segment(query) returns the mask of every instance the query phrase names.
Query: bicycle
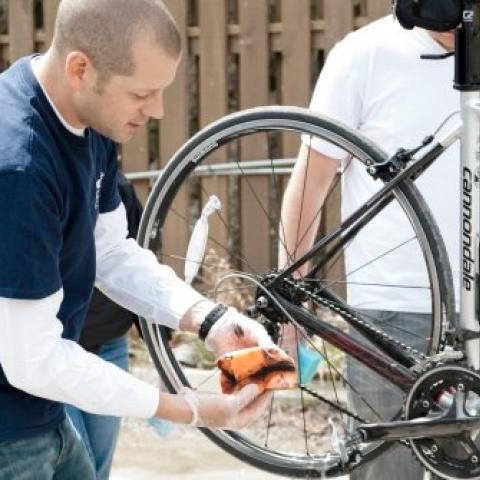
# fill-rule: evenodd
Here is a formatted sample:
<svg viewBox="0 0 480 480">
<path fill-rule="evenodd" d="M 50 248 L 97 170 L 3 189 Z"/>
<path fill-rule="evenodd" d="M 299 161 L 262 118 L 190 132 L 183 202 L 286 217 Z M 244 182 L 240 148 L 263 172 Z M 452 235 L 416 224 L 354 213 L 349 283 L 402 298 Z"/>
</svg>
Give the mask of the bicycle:
<svg viewBox="0 0 480 480">
<path fill-rule="evenodd" d="M 139 243 L 157 253 L 161 261 L 181 271 L 185 262 L 185 245 L 165 241 L 164 230 L 186 223 L 192 230 L 206 200 L 219 190 L 228 203 L 227 212 L 238 214 L 242 194 L 253 201 L 236 222 L 228 222 L 221 210 L 210 216 L 209 245 L 217 250 L 202 258 L 196 288 L 217 301 L 227 296 L 230 303 L 263 323 L 275 341 L 281 341 L 284 324 L 292 323 L 306 343 L 322 355 L 323 361 L 320 376 L 307 385 L 300 383 L 296 397 L 291 393 L 277 393 L 264 417 L 243 433 L 201 429 L 215 443 L 242 460 L 266 471 L 296 477 L 329 478 L 345 474 L 377 456 L 398 441 L 406 445 L 425 467 L 444 479 L 478 478 L 480 471 L 480 362 L 478 296 L 478 269 L 479 200 L 477 194 L 480 154 L 478 150 L 480 66 L 473 53 L 480 47 L 480 0 L 466 0 L 463 5 L 462 29 L 457 30 L 456 87 L 461 90 L 461 122 L 440 138 L 432 136 L 413 150 L 402 150 L 390 157 L 355 131 L 303 109 L 290 107 L 262 107 L 230 115 L 201 130 L 172 157 L 149 197 L 139 231 Z M 282 226 L 280 211 L 282 193 L 290 162 L 282 157 L 282 144 L 304 143 L 306 139 L 318 138 L 339 148 L 383 185 L 365 205 L 323 234 L 308 252 L 280 271 L 275 269 Z M 456 316 L 453 281 L 446 251 L 437 226 L 413 182 L 450 146 L 461 139 L 462 189 L 463 200 L 461 242 L 463 250 L 460 316 Z M 422 338 L 409 337 L 409 333 L 378 320 L 370 312 L 349 304 L 344 287 L 354 285 L 364 288 L 392 288 L 429 306 L 430 325 Z M 198 381 L 196 369 L 190 369 L 173 342 L 170 329 L 141 322 L 144 336 L 154 362 L 168 389 L 175 393 L 185 385 L 207 389 L 215 388 L 215 371 Z M 395 247 L 377 253 L 369 263 L 348 272 L 342 264 L 346 250 L 382 215 L 386 215 L 394 207 L 409 229 Z M 417 285 L 362 284 L 359 272 L 372 266 L 378 258 L 393 255 L 405 248 L 419 259 L 423 270 Z M 384 380 L 397 395 L 399 409 L 389 418 L 379 418 L 369 400 L 351 386 L 346 371 L 351 358 L 366 371 Z M 265 215 L 265 224 L 256 223 L 256 244 L 250 245 L 248 256 L 238 245 L 242 239 L 241 222 L 246 216 Z M 344 396 L 353 394 L 363 400 L 370 418 L 364 418 L 351 409 Z M 241 160 L 242 153 L 260 147 L 268 150 L 267 160 Z M 293 274 L 309 261 L 312 266 L 304 277 Z M 257 250 L 267 243 L 271 247 L 267 256 Z M 197 195 L 193 205 L 185 200 L 193 191 Z M 198 179 L 212 173 L 218 177 L 205 181 Z"/>
</svg>

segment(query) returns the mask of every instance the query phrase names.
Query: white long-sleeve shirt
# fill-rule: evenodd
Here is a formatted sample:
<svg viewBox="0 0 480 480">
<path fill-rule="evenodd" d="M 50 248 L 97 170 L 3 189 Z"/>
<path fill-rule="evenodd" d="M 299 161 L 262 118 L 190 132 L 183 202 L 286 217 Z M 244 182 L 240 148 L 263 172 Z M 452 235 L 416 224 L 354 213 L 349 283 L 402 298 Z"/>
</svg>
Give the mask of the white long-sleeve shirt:
<svg viewBox="0 0 480 480">
<path fill-rule="evenodd" d="M 61 338 L 63 327 L 57 316 L 64 293 L 60 290 L 41 300 L 0 299 L 0 362 L 7 378 L 12 385 L 33 395 L 73 405 L 91 413 L 121 416 L 130 415 L 148 418 L 154 414 L 158 405 L 158 389 L 133 377 L 119 368 L 84 350 L 77 343 Z M 180 280 L 170 268 L 159 264 L 153 253 L 140 247 L 133 239 L 127 239 L 127 223 L 124 207 L 122 203 L 115 211 L 99 215 L 95 231 L 95 240 L 97 256 L 97 287 L 119 304 L 153 322 L 177 328 L 179 320 L 191 306 L 202 299 L 201 295 Z"/>
</svg>

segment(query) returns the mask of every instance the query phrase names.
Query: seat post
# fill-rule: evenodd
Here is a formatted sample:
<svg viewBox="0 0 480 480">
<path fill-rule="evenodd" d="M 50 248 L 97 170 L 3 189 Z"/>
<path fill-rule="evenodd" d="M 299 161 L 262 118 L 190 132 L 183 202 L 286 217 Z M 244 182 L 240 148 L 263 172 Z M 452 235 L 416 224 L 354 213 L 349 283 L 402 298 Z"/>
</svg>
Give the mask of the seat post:
<svg viewBox="0 0 480 480">
<path fill-rule="evenodd" d="M 455 89 L 462 91 L 480 91 L 480 0 L 463 0 L 462 27 L 456 30 L 455 67 Z"/>
</svg>

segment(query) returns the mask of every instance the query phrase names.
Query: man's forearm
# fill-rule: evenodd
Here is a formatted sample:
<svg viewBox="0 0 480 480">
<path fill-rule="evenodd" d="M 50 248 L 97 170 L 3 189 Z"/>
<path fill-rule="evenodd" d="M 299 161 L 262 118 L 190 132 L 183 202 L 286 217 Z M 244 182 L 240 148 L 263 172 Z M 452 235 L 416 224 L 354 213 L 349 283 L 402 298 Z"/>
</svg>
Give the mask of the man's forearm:
<svg viewBox="0 0 480 480">
<path fill-rule="evenodd" d="M 320 224 L 323 204 L 328 194 L 330 186 L 337 170 L 338 162 L 322 155 L 312 149 L 308 150 L 306 146 L 302 146 L 283 199 L 281 217 L 279 255 L 279 267 L 291 264 L 293 260 L 306 253 L 313 243 Z M 302 275 L 307 274 L 308 266 L 304 265 L 298 272 Z"/>
<path fill-rule="evenodd" d="M 158 392 L 157 388 L 139 380 L 114 365 L 103 360 L 98 356 L 87 352 L 74 342 L 62 338 L 62 324 L 56 317 L 63 295 L 59 292 L 40 300 L 23 300 L 0 298 L 0 362 L 10 384 L 32 395 L 74 405 L 83 410 L 93 413 L 119 416 L 130 415 L 148 418 L 153 415 L 158 407 Z"/>
<path fill-rule="evenodd" d="M 206 298 L 201 300 L 192 306 L 185 314 L 180 321 L 179 326 L 180 330 L 189 332 L 198 333 L 199 329 L 207 314 L 214 308 L 215 305 L 216 304 Z"/>
<path fill-rule="evenodd" d="M 173 270 L 168 266 L 160 264 L 152 252 L 142 248 L 132 239 L 126 239 L 126 226 L 125 211 L 122 204 L 116 211 L 100 215 L 95 231 L 97 255 L 97 274 L 96 283 L 99 289 L 115 302 L 152 322 L 161 324 L 175 329 L 179 329 L 179 322 L 190 308 L 205 298 L 177 276 Z"/>
<path fill-rule="evenodd" d="M 187 424 L 192 420 L 192 410 L 184 398 L 176 394 L 161 392 L 159 399 L 158 407 L 154 415 L 159 418 L 166 419 L 173 422 Z"/>
</svg>

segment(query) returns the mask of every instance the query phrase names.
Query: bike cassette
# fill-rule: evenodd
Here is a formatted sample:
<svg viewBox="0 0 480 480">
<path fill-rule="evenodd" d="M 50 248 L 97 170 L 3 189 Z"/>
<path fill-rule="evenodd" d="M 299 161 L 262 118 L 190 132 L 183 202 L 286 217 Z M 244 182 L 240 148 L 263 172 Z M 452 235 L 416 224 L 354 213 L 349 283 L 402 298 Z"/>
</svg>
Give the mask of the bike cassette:
<svg viewBox="0 0 480 480">
<path fill-rule="evenodd" d="M 425 467 L 443 479 L 480 479 L 480 375 L 476 372 L 462 366 L 441 366 L 427 372 L 418 379 L 408 394 L 405 406 L 405 418 L 410 421 L 419 418 L 437 418 L 446 422 L 458 424 L 458 430 L 452 435 L 446 436 L 439 433 L 439 437 L 411 439 L 410 444 L 416 456 Z"/>
</svg>

